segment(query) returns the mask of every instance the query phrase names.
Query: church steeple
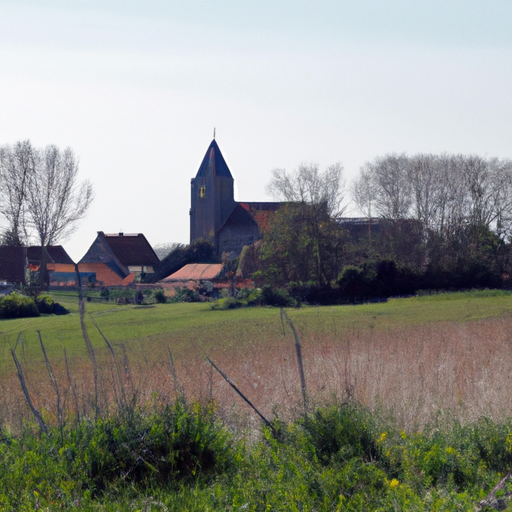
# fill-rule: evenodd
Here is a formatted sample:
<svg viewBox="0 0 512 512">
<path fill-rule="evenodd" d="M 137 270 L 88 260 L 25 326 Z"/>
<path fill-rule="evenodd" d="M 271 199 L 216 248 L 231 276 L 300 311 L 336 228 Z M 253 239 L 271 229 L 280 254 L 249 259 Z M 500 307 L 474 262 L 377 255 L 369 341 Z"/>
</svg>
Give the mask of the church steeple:
<svg viewBox="0 0 512 512">
<path fill-rule="evenodd" d="M 221 176 L 233 179 L 230 171 L 226 163 L 218 145 L 215 139 L 213 139 L 208 148 L 195 178 L 204 177 L 211 173 L 215 176 Z"/>
<path fill-rule="evenodd" d="M 213 139 L 206 152 L 195 178 L 191 180 L 190 240 L 192 242 L 199 238 L 208 238 L 218 246 L 218 233 L 235 207 L 233 184 L 234 180 L 215 139 Z"/>
</svg>

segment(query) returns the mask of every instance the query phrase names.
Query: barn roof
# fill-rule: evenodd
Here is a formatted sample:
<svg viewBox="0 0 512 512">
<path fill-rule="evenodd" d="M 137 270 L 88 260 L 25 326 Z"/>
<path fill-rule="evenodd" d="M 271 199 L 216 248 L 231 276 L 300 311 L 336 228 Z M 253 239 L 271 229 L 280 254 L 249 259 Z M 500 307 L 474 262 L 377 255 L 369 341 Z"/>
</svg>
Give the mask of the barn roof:
<svg viewBox="0 0 512 512">
<path fill-rule="evenodd" d="M 214 138 L 207 150 L 202 162 L 196 175 L 196 177 L 204 177 L 211 172 L 215 176 L 220 176 L 232 178 L 231 173 L 217 144 Z"/>
<path fill-rule="evenodd" d="M 117 233 L 115 234 L 105 234 L 105 240 L 112 251 L 122 264 L 126 266 L 144 266 L 157 265 L 160 261 L 150 244 L 142 233 L 134 234 Z"/>
<path fill-rule="evenodd" d="M 73 260 L 71 258 L 62 246 L 58 245 L 59 246 L 47 246 L 46 249 L 49 256 L 49 261 L 53 263 L 74 264 Z M 41 256 L 41 246 L 32 246 L 27 248 L 27 257 L 30 262 L 40 262 Z"/>
<path fill-rule="evenodd" d="M 181 268 L 181 269 L 159 282 L 186 281 L 193 281 L 206 280 L 211 281 L 219 278 L 223 268 L 223 264 L 201 264 L 198 263 L 194 264 L 188 264 Z"/>
<path fill-rule="evenodd" d="M 104 233 L 99 231 L 97 237 L 87 252 L 80 261 L 79 263 L 101 263 L 105 265 L 118 275 L 123 278 L 129 275 L 130 273 L 127 267 L 121 263 L 114 253 L 107 241 Z"/>
<path fill-rule="evenodd" d="M 25 275 L 26 249 L 20 246 L 0 246 L 0 280 L 15 283 L 24 283 Z"/>
<path fill-rule="evenodd" d="M 40 263 L 41 257 L 41 246 L 35 246 L 25 247 L 19 246 L 0 246 L 0 280 L 4 280 L 10 282 L 21 283 L 25 283 L 25 267 L 28 262 L 31 269 L 37 269 Z M 47 246 L 46 248 L 49 258 L 47 263 L 53 263 L 74 265 L 73 261 L 62 246 Z"/>
</svg>

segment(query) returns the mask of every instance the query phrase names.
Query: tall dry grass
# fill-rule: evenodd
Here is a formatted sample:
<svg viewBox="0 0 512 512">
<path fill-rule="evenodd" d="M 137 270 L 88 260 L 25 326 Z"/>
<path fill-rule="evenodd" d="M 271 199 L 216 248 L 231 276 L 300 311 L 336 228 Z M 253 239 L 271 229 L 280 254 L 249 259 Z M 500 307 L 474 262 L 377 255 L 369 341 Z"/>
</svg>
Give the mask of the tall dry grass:
<svg viewBox="0 0 512 512">
<path fill-rule="evenodd" d="M 447 322 L 380 329 L 370 326 L 338 331 L 335 324 L 321 333 L 310 332 L 307 325 L 297 325 L 302 344 L 303 363 L 310 403 L 318 404 L 350 398 L 391 417 L 400 427 L 408 430 L 420 428 L 441 410 L 448 410 L 463 422 L 483 416 L 499 419 L 512 414 L 512 317 L 472 322 Z M 188 400 L 214 400 L 226 423 L 236 429 L 251 429 L 261 421 L 205 358 L 198 345 L 191 346 L 188 351 L 173 355 L 177 383 L 167 354 L 167 346 L 172 351 L 173 339 L 160 339 L 161 349 L 155 358 L 142 347 L 127 349 L 120 345 L 113 345 L 120 369 L 118 373 L 108 347 L 97 351 L 99 391 L 98 406 L 103 413 L 122 404 L 122 392 L 130 400 L 135 397 L 138 402 L 174 400 L 181 387 Z M 292 332 L 286 325 L 273 339 L 222 349 L 211 344 L 205 349 L 207 354 L 228 376 L 266 418 L 271 419 L 276 415 L 286 420 L 302 413 L 302 393 Z M 76 358 L 66 363 L 63 356 L 61 361 L 51 361 L 56 383 L 61 389 L 60 406 L 68 417 L 94 415 L 94 373 L 91 361 Z M 58 414 L 55 390 L 42 361 L 31 361 L 21 357 L 28 389 L 35 404 L 47 422 L 57 421 Z M 0 381 L 0 422 L 12 429 L 19 429 L 30 414 L 13 367 L 13 374 L 4 374 Z"/>
</svg>

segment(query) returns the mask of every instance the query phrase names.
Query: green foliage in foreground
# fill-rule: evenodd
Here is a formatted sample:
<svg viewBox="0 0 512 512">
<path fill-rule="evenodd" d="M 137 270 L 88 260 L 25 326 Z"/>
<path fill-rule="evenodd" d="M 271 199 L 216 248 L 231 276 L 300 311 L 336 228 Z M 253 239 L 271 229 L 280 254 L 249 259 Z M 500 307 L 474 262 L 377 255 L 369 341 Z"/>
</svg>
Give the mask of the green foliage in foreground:
<svg viewBox="0 0 512 512">
<path fill-rule="evenodd" d="M 264 429 L 260 441 L 249 442 L 239 435 L 234 437 L 216 416 L 214 406 L 188 405 L 182 400 L 172 405 L 153 405 L 147 408 L 125 410 L 107 418 L 85 421 L 38 436 L 28 428 L 20 437 L 3 434 L 0 439 L 0 509 L 22 511 L 41 510 L 188 510 L 317 511 L 471 510 L 512 466 L 512 420 L 498 424 L 486 419 L 464 426 L 445 418 L 421 432 L 397 432 L 363 408 L 351 403 L 319 409 L 288 425 L 275 419 L 274 430 Z"/>
</svg>

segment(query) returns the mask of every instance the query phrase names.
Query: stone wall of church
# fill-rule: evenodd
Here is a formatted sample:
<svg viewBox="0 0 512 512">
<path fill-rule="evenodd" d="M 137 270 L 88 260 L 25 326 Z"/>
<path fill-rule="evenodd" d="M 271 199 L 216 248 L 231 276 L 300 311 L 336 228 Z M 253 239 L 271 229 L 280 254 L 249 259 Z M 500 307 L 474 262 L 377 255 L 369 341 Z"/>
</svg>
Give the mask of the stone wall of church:
<svg viewBox="0 0 512 512">
<path fill-rule="evenodd" d="M 261 235 L 258 227 L 256 223 L 239 225 L 231 224 L 226 225 L 218 232 L 217 251 L 219 255 L 226 253 L 233 253 L 239 255 L 243 247 L 250 245 L 261 238 Z"/>
</svg>

